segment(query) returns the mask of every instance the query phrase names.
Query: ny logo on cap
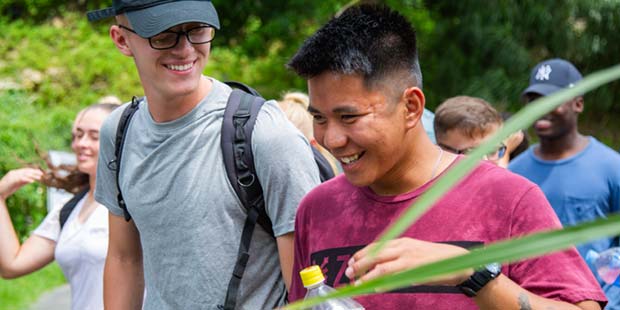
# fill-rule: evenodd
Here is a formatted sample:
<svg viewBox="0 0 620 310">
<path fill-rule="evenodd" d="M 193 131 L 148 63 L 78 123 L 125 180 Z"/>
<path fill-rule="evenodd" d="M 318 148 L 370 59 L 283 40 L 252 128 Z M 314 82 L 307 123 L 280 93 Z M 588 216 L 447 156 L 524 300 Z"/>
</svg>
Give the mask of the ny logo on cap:
<svg viewBox="0 0 620 310">
<path fill-rule="evenodd" d="M 542 65 L 538 70 L 535 76 L 535 79 L 538 80 L 549 80 L 550 78 L 550 74 L 552 71 L 551 67 L 548 65 Z"/>
</svg>

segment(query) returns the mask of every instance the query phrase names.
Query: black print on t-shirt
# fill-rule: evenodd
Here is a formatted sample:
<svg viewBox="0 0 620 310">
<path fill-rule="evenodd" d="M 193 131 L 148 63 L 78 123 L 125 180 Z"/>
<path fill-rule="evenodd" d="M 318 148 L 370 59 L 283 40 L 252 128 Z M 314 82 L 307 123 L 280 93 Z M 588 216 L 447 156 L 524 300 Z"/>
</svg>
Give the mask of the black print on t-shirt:
<svg viewBox="0 0 620 310">
<path fill-rule="evenodd" d="M 326 278 L 326 284 L 332 287 L 349 284 L 351 281 L 345 274 L 349 259 L 358 251 L 367 245 L 354 246 L 337 248 L 332 248 L 319 251 L 312 253 L 310 257 L 311 265 L 316 265 L 320 266 Z M 389 293 L 455 293 L 459 294 L 463 293 L 457 287 L 445 286 L 418 285 L 392 291 Z M 469 248 L 483 244 L 483 242 L 477 241 L 448 241 L 446 242 L 437 242 L 454 245 L 465 248 Z"/>
</svg>

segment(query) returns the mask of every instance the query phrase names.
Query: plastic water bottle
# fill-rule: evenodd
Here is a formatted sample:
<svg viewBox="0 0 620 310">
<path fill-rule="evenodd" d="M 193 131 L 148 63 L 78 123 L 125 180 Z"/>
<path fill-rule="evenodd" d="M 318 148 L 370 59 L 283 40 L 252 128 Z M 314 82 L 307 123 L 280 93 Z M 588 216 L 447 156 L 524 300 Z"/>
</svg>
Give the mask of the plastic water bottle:
<svg viewBox="0 0 620 310">
<path fill-rule="evenodd" d="M 620 247 L 614 247 L 606 250 L 600 253 L 591 250 L 587 252 L 586 259 L 589 263 L 595 267 L 599 276 L 602 280 L 608 284 L 611 284 L 615 286 L 620 286 Z"/>
<path fill-rule="evenodd" d="M 308 290 L 305 299 L 307 299 L 318 296 L 323 296 L 335 290 L 324 283 L 325 278 L 319 266 L 314 265 L 300 271 L 300 275 L 304 286 Z M 364 310 L 364 307 L 352 299 L 350 298 L 341 298 L 337 299 L 331 299 L 320 304 L 316 305 L 311 308 L 313 310 Z"/>
</svg>

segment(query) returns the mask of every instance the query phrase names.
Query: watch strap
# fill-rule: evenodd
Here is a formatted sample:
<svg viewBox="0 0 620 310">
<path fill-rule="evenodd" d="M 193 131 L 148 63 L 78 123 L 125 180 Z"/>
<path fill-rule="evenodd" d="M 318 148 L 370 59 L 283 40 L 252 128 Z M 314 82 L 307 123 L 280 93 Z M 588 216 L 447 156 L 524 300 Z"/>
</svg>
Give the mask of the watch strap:
<svg viewBox="0 0 620 310">
<path fill-rule="evenodd" d="M 492 280 L 496 278 L 501 272 L 491 272 L 488 268 L 484 268 L 481 270 L 475 271 L 470 277 L 469 279 L 458 285 L 458 287 L 466 296 L 471 297 L 475 297 L 480 290 L 488 283 Z"/>
</svg>

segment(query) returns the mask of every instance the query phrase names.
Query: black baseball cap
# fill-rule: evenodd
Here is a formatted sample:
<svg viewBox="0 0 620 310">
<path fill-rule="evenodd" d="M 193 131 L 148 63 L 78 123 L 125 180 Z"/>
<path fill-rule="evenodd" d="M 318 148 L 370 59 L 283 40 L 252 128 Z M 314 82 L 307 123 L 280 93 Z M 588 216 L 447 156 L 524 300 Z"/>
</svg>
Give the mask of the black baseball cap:
<svg viewBox="0 0 620 310">
<path fill-rule="evenodd" d="M 143 38 L 149 38 L 179 24 L 192 22 L 205 23 L 219 30 L 220 26 L 219 19 L 216 11 L 210 0 L 194 0 L 188 1 L 180 0 L 114 0 L 112 7 L 104 9 L 88 12 L 87 15 L 89 21 L 95 21 L 111 17 L 122 14 L 126 15 L 134 31 Z"/>
<path fill-rule="evenodd" d="M 522 96 L 524 96 L 531 93 L 546 96 L 565 88 L 573 87 L 576 83 L 582 79 L 582 75 L 573 64 L 563 59 L 556 58 L 554 59 L 546 60 L 536 65 L 531 72 L 529 84 L 528 88 L 522 92 Z"/>
</svg>

